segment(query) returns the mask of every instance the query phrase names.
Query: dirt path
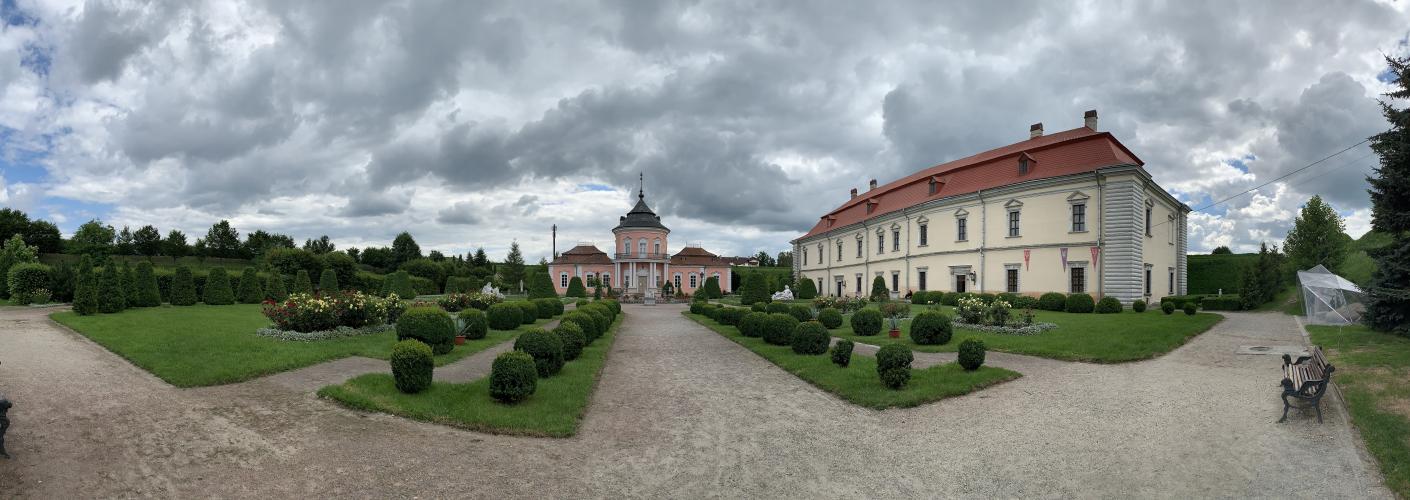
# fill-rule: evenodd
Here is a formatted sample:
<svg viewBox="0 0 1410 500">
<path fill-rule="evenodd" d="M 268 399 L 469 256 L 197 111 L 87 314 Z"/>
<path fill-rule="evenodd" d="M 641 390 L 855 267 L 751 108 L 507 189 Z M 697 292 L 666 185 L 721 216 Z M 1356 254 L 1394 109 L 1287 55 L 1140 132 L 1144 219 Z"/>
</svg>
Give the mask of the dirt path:
<svg viewBox="0 0 1410 500">
<path fill-rule="evenodd" d="M 16 460 L 0 461 L 0 497 L 267 497 L 271 496 L 440 497 L 839 497 L 1030 496 L 1253 497 L 1276 496 L 1387 497 L 1336 410 L 1321 427 L 1307 415 L 1278 426 L 1277 358 L 1231 354 L 1240 343 L 1299 343 L 1299 333 L 1284 315 L 1237 314 L 1171 355 L 1147 362 L 1110 366 L 1053 362 L 1021 379 L 974 394 L 916 408 L 879 412 L 858 408 L 822 392 L 722 337 L 681 317 L 676 306 L 630 307 L 578 437 L 560 440 L 487 435 L 345 409 L 281 384 L 273 377 L 228 386 L 184 390 L 172 388 L 112 354 L 26 310 L 0 310 L 0 390 L 16 400 L 10 446 Z"/>
</svg>

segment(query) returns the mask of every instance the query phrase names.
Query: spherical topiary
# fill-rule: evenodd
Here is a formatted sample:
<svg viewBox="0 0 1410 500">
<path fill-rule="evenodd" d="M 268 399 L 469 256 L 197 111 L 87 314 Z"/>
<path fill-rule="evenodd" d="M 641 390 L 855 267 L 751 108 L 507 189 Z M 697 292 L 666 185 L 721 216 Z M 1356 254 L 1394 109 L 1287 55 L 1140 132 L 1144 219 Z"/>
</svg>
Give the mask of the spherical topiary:
<svg viewBox="0 0 1410 500">
<path fill-rule="evenodd" d="M 878 375 L 885 386 L 892 389 L 900 389 L 908 383 L 911 375 L 910 371 L 913 356 L 909 348 L 897 343 L 888 343 L 880 348 L 876 355 Z"/>
<path fill-rule="evenodd" d="M 492 365 L 489 381 L 489 391 L 491 396 L 498 401 L 508 404 L 520 402 L 535 392 L 538 378 L 534 358 L 526 353 L 518 351 L 512 351 L 503 353 L 496 357 Z"/>
<path fill-rule="evenodd" d="M 762 337 L 769 317 L 768 313 L 755 311 L 745 314 L 740 320 L 737 327 L 742 336 L 757 338 Z"/>
<path fill-rule="evenodd" d="M 1193 302 L 1186 302 L 1183 307 L 1183 311 L 1188 315 L 1192 315 L 1196 314 L 1197 310 L 1197 305 Z"/>
<path fill-rule="evenodd" d="M 223 267 L 213 267 L 208 272 L 203 298 L 203 302 L 210 305 L 227 305 L 235 303 L 235 299 L 228 276 Z"/>
<path fill-rule="evenodd" d="M 792 316 L 784 313 L 770 313 L 763 329 L 763 338 L 766 343 L 777 345 L 790 345 L 793 332 L 799 324 L 798 320 Z"/>
<path fill-rule="evenodd" d="M 787 313 L 793 316 L 801 322 L 805 322 L 813 319 L 813 313 L 810 306 L 799 304 L 789 305 Z"/>
<path fill-rule="evenodd" d="M 419 393 L 430 387 L 432 382 L 434 365 L 433 352 L 431 348 L 418 340 L 406 339 L 395 344 L 391 350 L 390 362 L 396 386 L 399 391 L 410 394 Z"/>
<path fill-rule="evenodd" d="M 522 309 L 513 304 L 501 302 L 490 306 L 487 312 L 488 327 L 498 330 L 512 330 L 518 327 L 522 324 Z"/>
<path fill-rule="evenodd" d="M 692 301 L 689 306 L 689 312 L 692 314 L 703 315 L 705 311 L 708 307 L 708 302 L 702 301 L 696 300 L 698 301 Z"/>
<path fill-rule="evenodd" d="M 586 338 L 584 333 L 581 328 L 576 323 L 568 322 L 560 322 L 558 326 L 551 332 L 555 335 L 558 336 L 562 344 L 564 361 L 570 361 L 578 358 L 586 344 Z"/>
<path fill-rule="evenodd" d="M 1092 297 L 1085 293 L 1075 293 L 1069 295 L 1064 306 L 1065 311 L 1071 313 L 1091 313 L 1095 308 L 1095 303 Z"/>
<path fill-rule="evenodd" d="M 810 355 L 818 355 L 826 353 L 830 341 L 830 337 L 826 330 L 820 323 L 809 321 L 799 323 L 793 331 L 791 341 L 792 350 L 797 354 Z"/>
<path fill-rule="evenodd" d="M 784 303 L 780 302 L 772 302 L 766 305 L 766 312 L 771 314 L 778 313 L 789 314 L 789 304 Z"/>
<path fill-rule="evenodd" d="M 461 326 L 459 334 L 464 336 L 468 339 L 482 339 L 486 337 L 489 326 L 485 312 L 473 308 L 469 308 L 459 312 L 458 316 Z"/>
<path fill-rule="evenodd" d="M 835 308 L 829 307 L 819 311 L 817 318 L 820 323 L 825 327 L 829 329 L 835 329 L 840 327 L 843 322 L 843 317 L 840 311 Z"/>
<path fill-rule="evenodd" d="M 1176 309 L 1174 302 L 1161 302 L 1161 308 L 1162 312 L 1167 315 L 1173 314 Z"/>
<path fill-rule="evenodd" d="M 757 302 L 750 305 L 750 310 L 756 312 L 767 312 L 767 304 L 762 302 Z"/>
<path fill-rule="evenodd" d="M 564 364 L 564 355 L 562 342 L 558 336 L 538 328 L 534 328 L 523 333 L 515 341 L 514 350 L 525 352 L 533 357 L 538 377 L 549 377 L 559 372 Z"/>
<path fill-rule="evenodd" d="M 556 315 L 558 307 L 561 307 L 562 302 L 555 298 L 539 298 L 532 301 L 537 309 L 536 317 L 539 319 L 549 319 Z"/>
<path fill-rule="evenodd" d="M 538 319 L 538 306 L 529 301 L 525 300 L 523 301 L 516 301 L 511 303 L 520 309 L 521 312 L 520 317 L 521 324 L 532 324 Z"/>
<path fill-rule="evenodd" d="M 942 305 L 954 306 L 957 305 L 960 295 L 960 293 L 956 292 L 944 292 L 941 297 L 940 301 Z"/>
<path fill-rule="evenodd" d="M 615 314 L 621 314 L 622 309 L 619 301 L 613 300 L 602 300 L 598 302 L 612 309 Z"/>
<path fill-rule="evenodd" d="M 592 308 L 583 308 L 581 312 L 592 318 L 595 324 L 596 338 L 606 333 L 611 324 L 611 320 L 603 310 Z"/>
<path fill-rule="evenodd" d="M 575 301 L 575 307 L 583 307 L 589 304 L 590 302 L 586 299 L 579 299 Z"/>
<path fill-rule="evenodd" d="M 854 334 L 862 336 L 873 336 L 880 333 L 883 319 L 880 311 L 873 309 L 862 309 L 854 312 L 850 320 L 850 324 L 853 330 Z"/>
<path fill-rule="evenodd" d="M 1097 304 L 1095 308 L 1095 312 L 1101 314 L 1108 314 L 1119 313 L 1122 311 L 1123 307 L 1119 300 L 1114 297 L 1108 296 L 1102 298 Z"/>
<path fill-rule="evenodd" d="M 1132 309 L 1134 312 L 1141 313 L 1145 312 L 1147 308 L 1147 303 L 1143 300 L 1135 300 L 1132 304 Z"/>
<path fill-rule="evenodd" d="M 831 359 L 833 363 L 843 367 L 849 366 L 851 357 L 854 348 L 854 344 L 851 340 L 841 339 L 833 347 L 831 353 Z"/>
<path fill-rule="evenodd" d="M 913 342 L 920 345 L 940 345 L 948 343 L 953 333 L 951 317 L 939 311 L 930 310 L 920 313 L 912 320 L 909 335 Z"/>
<path fill-rule="evenodd" d="M 595 302 L 585 307 L 584 310 L 596 311 L 602 314 L 608 321 L 608 327 L 615 319 L 617 313 L 611 308 L 604 304 L 597 302 Z"/>
<path fill-rule="evenodd" d="M 559 323 L 573 323 L 578 325 L 585 335 L 586 343 L 590 344 L 598 338 L 604 333 L 597 329 L 597 322 L 586 312 L 575 310 L 564 315 Z"/>
<path fill-rule="evenodd" d="M 965 370 L 970 371 L 978 369 L 984 363 L 986 347 L 983 342 L 973 339 L 968 339 L 960 343 L 958 350 L 958 362 Z"/>
<path fill-rule="evenodd" d="M 747 309 L 734 307 L 725 307 L 715 313 L 715 320 L 721 324 L 731 326 L 736 326 L 746 313 L 749 312 Z"/>
<path fill-rule="evenodd" d="M 1037 304 L 1038 309 L 1050 311 L 1064 311 L 1067 297 L 1060 293 L 1056 292 L 1049 292 L 1041 295 Z"/>
<path fill-rule="evenodd" d="M 456 334 L 455 322 L 448 313 L 438 307 L 414 307 L 401 314 L 396 323 L 397 340 L 415 339 L 431 347 L 432 351 L 437 355 L 449 353 L 454 349 L 454 338 Z"/>
</svg>

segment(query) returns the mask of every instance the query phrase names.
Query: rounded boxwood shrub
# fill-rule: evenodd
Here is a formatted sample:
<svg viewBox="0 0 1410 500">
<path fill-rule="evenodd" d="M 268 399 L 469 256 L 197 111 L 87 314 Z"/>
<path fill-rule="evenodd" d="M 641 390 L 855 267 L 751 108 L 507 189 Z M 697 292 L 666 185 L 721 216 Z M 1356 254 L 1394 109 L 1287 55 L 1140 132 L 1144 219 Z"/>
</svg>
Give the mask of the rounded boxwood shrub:
<svg viewBox="0 0 1410 500">
<path fill-rule="evenodd" d="M 1043 310 L 1060 312 L 1064 310 L 1066 305 L 1067 297 L 1061 293 L 1055 292 L 1049 292 L 1041 295 L 1037 303 L 1037 308 Z"/>
<path fill-rule="evenodd" d="M 34 297 L 39 290 L 48 290 L 50 279 L 50 267 L 40 263 L 19 263 L 10 267 L 6 279 L 10 296 L 23 305 L 34 301 Z"/>
<path fill-rule="evenodd" d="M 914 317 L 911 323 L 909 335 L 913 342 L 920 345 L 941 345 L 949 342 L 953 333 L 951 317 L 939 311 L 923 311 Z"/>
<path fill-rule="evenodd" d="M 705 311 L 709 306 L 708 302 L 702 301 L 692 301 L 689 306 L 689 311 L 691 314 L 702 315 L 706 312 Z"/>
<path fill-rule="evenodd" d="M 203 302 L 210 305 L 226 305 L 233 304 L 235 300 L 228 276 L 223 267 L 214 267 L 209 270 L 208 273 L 203 296 Z"/>
<path fill-rule="evenodd" d="M 835 308 L 829 307 L 821 310 L 818 314 L 817 320 L 825 327 L 829 329 L 835 329 L 840 327 L 843 322 L 843 316 L 840 311 Z"/>
<path fill-rule="evenodd" d="M 1147 307 L 1146 301 L 1142 300 L 1135 300 L 1132 305 L 1132 310 L 1138 313 L 1142 313 L 1146 311 Z"/>
<path fill-rule="evenodd" d="M 520 309 L 520 320 L 521 324 L 532 324 L 538 319 L 538 307 L 530 301 L 524 300 L 511 302 L 511 304 Z"/>
<path fill-rule="evenodd" d="M 578 358 L 586 344 L 586 338 L 581 328 L 576 323 L 568 322 L 560 322 L 560 324 L 551 332 L 558 337 L 562 344 L 564 362 L 573 360 Z"/>
<path fill-rule="evenodd" d="M 996 300 L 1005 302 L 1013 306 L 1018 300 L 1019 295 L 1015 293 L 1003 292 L 1005 293 L 1000 293 L 994 296 Z"/>
<path fill-rule="evenodd" d="M 1193 302 L 1186 302 L 1183 307 L 1183 311 L 1188 315 L 1192 315 L 1196 314 L 1197 310 L 1197 305 Z"/>
<path fill-rule="evenodd" d="M 979 293 L 973 295 L 987 305 L 991 304 L 995 301 L 996 297 L 994 293 Z"/>
<path fill-rule="evenodd" d="M 564 315 L 559 323 L 572 323 L 577 324 L 584 334 L 586 339 L 586 343 L 590 344 L 598 338 L 604 333 L 597 329 L 597 323 L 592 316 L 585 312 L 575 310 Z"/>
<path fill-rule="evenodd" d="M 813 314 L 810 306 L 799 304 L 793 304 L 788 307 L 788 314 L 792 315 L 801 322 L 805 322 L 813 319 Z"/>
<path fill-rule="evenodd" d="M 1075 293 L 1069 295 L 1066 300 L 1064 307 L 1065 311 L 1071 313 L 1089 313 L 1093 312 L 1095 305 L 1093 298 L 1089 295 L 1085 293 Z"/>
<path fill-rule="evenodd" d="M 758 311 L 754 311 L 746 314 L 741 318 L 737 327 L 742 336 L 756 338 L 762 337 L 769 317 L 768 313 Z"/>
<path fill-rule="evenodd" d="M 188 306 L 196 304 L 198 300 L 195 284 L 194 277 L 189 267 L 185 266 L 179 266 L 176 270 L 170 286 L 170 297 L 168 301 L 173 305 L 180 306 Z"/>
<path fill-rule="evenodd" d="M 574 302 L 576 308 L 577 307 L 583 307 L 591 303 L 586 299 L 579 299 Z"/>
<path fill-rule="evenodd" d="M 961 294 L 957 292 L 944 292 L 941 297 L 941 304 L 944 305 L 953 306 L 957 305 L 959 298 Z"/>
<path fill-rule="evenodd" d="M 958 362 L 965 370 L 970 371 L 978 369 L 984 363 L 986 347 L 983 342 L 975 339 L 968 339 L 960 343 L 958 350 Z"/>
<path fill-rule="evenodd" d="M 1014 300 L 1014 301 L 1009 304 L 1015 309 L 1023 309 L 1036 308 L 1038 302 L 1037 298 L 1025 295 L 1017 295 Z"/>
<path fill-rule="evenodd" d="M 799 323 L 797 319 L 790 315 L 783 313 L 770 313 L 763 329 L 763 338 L 766 343 L 774 345 L 790 345 L 792 335 Z"/>
<path fill-rule="evenodd" d="M 511 404 L 522 401 L 535 392 L 537 380 L 537 371 L 533 357 L 523 352 L 517 351 L 504 352 L 496 357 L 492 365 L 489 381 L 489 391 L 491 396 L 502 403 Z"/>
<path fill-rule="evenodd" d="M 563 305 L 560 300 L 552 298 L 542 298 L 538 299 L 534 299 L 533 302 L 537 309 L 537 318 L 542 319 L 549 319 L 558 314 L 557 309 Z"/>
<path fill-rule="evenodd" d="M 851 340 L 841 339 L 832 347 L 831 354 L 831 361 L 841 367 L 845 367 L 849 366 L 851 357 L 854 348 L 854 344 Z"/>
<path fill-rule="evenodd" d="M 549 377 L 559 372 L 564 364 L 564 354 L 562 342 L 557 336 L 541 329 L 535 328 L 525 332 L 518 337 L 514 344 L 514 350 L 525 352 L 533 357 L 536 370 L 539 377 Z"/>
<path fill-rule="evenodd" d="M 750 310 L 756 312 L 767 312 L 767 304 L 762 302 L 756 302 L 750 305 Z"/>
<path fill-rule="evenodd" d="M 879 349 L 876 355 L 878 375 L 884 386 L 893 389 L 899 389 L 905 386 L 910 379 L 911 364 L 913 360 L 913 355 L 909 348 L 897 343 L 888 343 Z"/>
<path fill-rule="evenodd" d="M 399 391 L 410 394 L 422 392 L 431 386 L 434 366 L 433 353 L 431 348 L 418 340 L 408 339 L 395 343 L 390 354 L 390 362 L 396 386 Z"/>
<path fill-rule="evenodd" d="M 1161 302 L 1161 308 L 1162 312 L 1167 315 L 1173 314 L 1176 309 L 1174 302 Z"/>
<path fill-rule="evenodd" d="M 765 311 L 771 314 L 777 313 L 788 314 L 789 312 L 789 304 L 784 303 L 780 302 L 772 302 L 767 305 Z"/>
<path fill-rule="evenodd" d="M 917 291 L 913 292 L 910 298 L 911 303 L 917 305 L 922 305 L 926 304 L 929 296 L 929 293 L 925 291 Z"/>
<path fill-rule="evenodd" d="M 734 307 L 725 307 L 715 313 L 715 319 L 721 324 L 731 326 L 737 326 L 739 322 L 748 311 L 747 309 Z"/>
<path fill-rule="evenodd" d="M 421 307 L 412 307 L 400 315 L 395 325 L 398 340 L 415 339 L 429 346 L 435 354 L 439 355 L 451 352 L 454 348 L 454 338 L 456 334 L 455 322 L 448 313 L 438 307 Z"/>
<path fill-rule="evenodd" d="M 513 304 L 502 302 L 490 306 L 487 312 L 488 327 L 498 330 L 513 330 L 522 324 L 522 309 Z"/>
<path fill-rule="evenodd" d="M 825 328 L 818 322 L 807 321 L 798 323 L 792 334 L 791 343 L 793 352 L 804 355 L 819 355 L 827 352 L 830 341 L 830 337 Z"/>
<path fill-rule="evenodd" d="M 485 312 L 472 308 L 459 311 L 458 316 L 461 326 L 459 334 L 464 336 L 468 339 L 482 339 L 486 337 L 489 327 Z"/>
<path fill-rule="evenodd" d="M 862 309 L 854 312 L 850 320 L 850 324 L 853 330 L 854 334 L 862 336 L 873 336 L 880 333 L 882 326 L 883 319 L 880 311 L 873 309 Z"/>
<path fill-rule="evenodd" d="M 595 324 L 596 338 L 606 333 L 611 324 L 611 320 L 607 315 L 608 313 L 602 310 L 593 308 L 583 308 L 582 312 L 592 318 Z"/>
<path fill-rule="evenodd" d="M 1119 300 L 1114 297 L 1108 296 L 1101 299 L 1097 304 L 1095 308 L 1095 312 L 1101 314 L 1107 314 L 1120 313 L 1123 309 L 1123 307 Z"/>
<path fill-rule="evenodd" d="M 613 310 L 613 314 L 621 314 L 622 309 L 620 303 L 616 300 L 612 300 L 603 300 L 596 302 L 606 306 Z"/>
</svg>

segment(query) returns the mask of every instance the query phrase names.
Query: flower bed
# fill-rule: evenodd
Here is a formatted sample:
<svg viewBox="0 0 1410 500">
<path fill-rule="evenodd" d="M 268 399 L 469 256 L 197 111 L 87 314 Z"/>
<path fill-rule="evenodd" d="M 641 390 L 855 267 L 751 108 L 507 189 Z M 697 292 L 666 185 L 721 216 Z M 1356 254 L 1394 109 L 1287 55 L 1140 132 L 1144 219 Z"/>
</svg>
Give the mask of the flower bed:
<svg viewBox="0 0 1410 500">
<path fill-rule="evenodd" d="M 452 313 L 471 308 L 482 310 L 487 310 L 490 306 L 503 301 L 498 295 L 475 292 L 470 293 L 450 293 L 442 296 L 436 300 L 437 305 L 446 311 Z"/>
<path fill-rule="evenodd" d="M 954 327 L 991 333 L 1007 335 L 1025 336 L 1036 335 L 1048 330 L 1055 329 L 1058 325 L 1054 323 L 1039 323 L 999 326 L 995 325 L 966 323 L 955 317 L 953 321 Z"/>
<path fill-rule="evenodd" d="M 283 302 L 266 301 L 263 310 L 264 315 L 272 321 L 278 330 L 308 333 L 332 331 L 339 327 L 355 329 L 384 324 L 394 320 L 389 316 L 398 314 L 404 307 L 402 300 L 394 294 L 385 299 L 355 291 L 343 291 L 325 296 L 314 294 L 298 293 L 292 294 Z"/>
<path fill-rule="evenodd" d="M 314 341 L 376 334 L 395 330 L 395 325 L 385 324 L 370 325 L 359 328 L 354 328 L 346 326 L 338 326 L 333 329 L 309 332 L 301 332 L 267 327 L 258 329 L 256 333 L 261 336 L 288 341 Z"/>
</svg>

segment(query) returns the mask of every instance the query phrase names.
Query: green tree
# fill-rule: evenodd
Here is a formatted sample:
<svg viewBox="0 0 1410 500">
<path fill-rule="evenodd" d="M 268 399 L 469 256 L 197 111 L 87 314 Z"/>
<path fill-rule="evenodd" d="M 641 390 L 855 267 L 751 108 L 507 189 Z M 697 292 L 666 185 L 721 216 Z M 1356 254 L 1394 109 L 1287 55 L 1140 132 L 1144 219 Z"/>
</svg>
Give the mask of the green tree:
<svg viewBox="0 0 1410 500">
<path fill-rule="evenodd" d="M 1211 251 L 1211 255 L 1227 255 L 1232 254 L 1231 249 L 1227 246 L 1219 246 Z"/>
<path fill-rule="evenodd" d="M 794 291 L 795 298 L 804 299 L 810 300 L 816 297 L 817 291 L 813 281 L 810 279 L 804 278 L 799 281 Z"/>
<path fill-rule="evenodd" d="M 873 281 L 870 295 L 871 301 L 882 302 L 888 301 L 890 297 L 890 293 L 882 276 L 876 276 Z"/>
<path fill-rule="evenodd" d="M 741 300 L 741 304 L 746 306 L 761 302 L 766 303 L 770 301 L 770 296 L 767 290 L 766 278 L 760 273 L 748 273 L 743 276 L 743 282 L 740 294 Z"/>
<path fill-rule="evenodd" d="M 58 253 L 62 251 L 62 240 L 59 229 L 52 222 L 41 220 L 36 220 L 30 223 L 28 230 L 24 233 L 24 238 L 27 243 L 37 248 L 39 253 Z"/>
<path fill-rule="evenodd" d="M 285 301 L 289 295 L 285 285 L 283 276 L 277 272 L 271 272 L 265 290 L 265 298 L 279 302 Z"/>
<path fill-rule="evenodd" d="M 11 267 L 17 264 L 38 262 L 38 254 L 36 248 L 28 245 L 20 234 L 16 233 L 11 235 L 5 242 L 3 248 L 0 248 L 0 276 L 7 276 Z M 0 279 L 0 297 L 9 298 L 10 294 L 4 279 Z"/>
<path fill-rule="evenodd" d="M 769 255 L 766 251 L 760 251 L 754 256 L 757 261 L 758 259 L 758 265 L 761 267 L 773 267 L 777 264 L 773 257 Z"/>
<path fill-rule="evenodd" d="M 162 254 L 176 258 L 183 257 L 190 254 L 190 249 L 186 237 L 183 232 L 173 229 L 168 234 L 166 238 L 162 243 Z"/>
<path fill-rule="evenodd" d="M 696 296 L 708 299 L 717 299 L 723 297 L 719 283 L 719 279 L 714 276 L 710 276 L 705 281 L 700 289 L 696 291 Z"/>
<path fill-rule="evenodd" d="M 25 234 L 28 230 L 31 223 L 29 216 L 22 211 L 6 207 L 7 208 L 0 208 L 0 239 L 8 240 L 12 236 Z"/>
<path fill-rule="evenodd" d="M 572 297 L 583 298 L 587 297 L 587 291 L 580 277 L 573 276 L 570 280 L 568 287 L 565 294 L 568 297 Z"/>
<path fill-rule="evenodd" d="M 546 270 L 541 272 L 535 272 L 530 275 L 528 281 L 528 298 L 532 299 L 541 298 L 557 298 L 558 295 L 552 282 L 552 278 Z M 571 292 L 571 283 L 569 289 Z"/>
<path fill-rule="evenodd" d="M 340 290 L 338 278 L 336 272 L 332 269 L 324 269 L 320 277 L 319 289 L 320 293 L 326 295 L 334 293 Z"/>
<path fill-rule="evenodd" d="M 133 233 L 128 226 L 124 226 L 116 237 L 113 249 L 113 253 L 117 255 L 135 255 L 136 253 L 134 242 L 135 240 Z"/>
<path fill-rule="evenodd" d="M 244 248 L 240 241 L 239 234 L 231 225 L 228 220 L 221 220 L 209 229 L 206 236 L 203 240 L 207 256 L 223 258 L 240 258 L 245 257 Z"/>
<path fill-rule="evenodd" d="M 247 266 L 242 272 L 239 285 L 238 298 L 240 303 L 252 304 L 261 303 L 265 295 L 262 285 L 258 277 L 256 269 L 252 266 Z"/>
<path fill-rule="evenodd" d="M 172 305 L 179 306 L 188 306 L 196 304 L 198 299 L 193 273 L 189 267 L 185 266 L 178 266 L 175 271 L 170 287 L 168 300 Z"/>
<path fill-rule="evenodd" d="M 775 265 L 779 267 L 786 267 L 791 268 L 793 265 L 793 252 L 789 251 L 782 252 L 779 252 L 775 260 Z"/>
<path fill-rule="evenodd" d="M 160 232 L 153 225 L 145 225 L 133 233 L 133 248 L 136 254 L 147 256 L 153 256 L 160 255 L 162 250 L 162 240 Z"/>
<path fill-rule="evenodd" d="M 404 231 L 395 237 L 391 249 L 394 261 L 393 266 L 399 266 L 403 263 L 423 257 L 419 246 L 409 232 Z"/>
<path fill-rule="evenodd" d="M 209 305 L 227 305 L 235 303 L 235 299 L 227 273 L 223 267 L 213 267 L 208 271 L 207 278 L 204 290 L 203 302 Z"/>
<path fill-rule="evenodd" d="M 1240 300 L 1244 309 L 1253 309 L 1272 300 L 1274 296 L 1283 288 L 1285 273 L 1283 272 L 1284 256 L 1280 254 L 1277 247 L 1262 243 L 1258 254 L 1258 258 L 1253 265 L 1245 268 L 1240 278 L 1241 283 Z"/>
<path fill-rule="evenodd" d="M 1370 138 L 1372 150 L 1379 155 L 1379 165 L 1369 179 L 1373 230 L 1389 235 L 1390 242 L 1367 252 L 1379 263 L 1373 272 L 1367 295 L 1366 321 L 1374 328 L 1410 337 L 1410 107 L 1396 108 L 1391 102 L 1381 101 L 1383 114 L 1391 125 L 1390 129 Z M 1390 72 L 1394 77 L 1393 90 L 1384 95 L 1390 99 L 1410 99 L 1410 58 L 1386 57 Z"/>
<path fill-rule="evenodd" d="M 308 271 L 300 268 L 295 274 L 294 286 L 292 292 L 294 293 L 309 294 L 313 294 L 313 286 Z"/>
<path fill-rule="evenodd" d="M 99 311 L 99 293 L 97 280 L 90 257 L 86 255 L 81 258 L 78 270 L 78 276 L 75 282 L 73 309 L 78 315 L 93 315 Z"/>
<path fill-rule="evenodd" d="M 161 305 L 161 299 L 159 285 L 153 266 L 151 262 L 143 261 L 136 266 L 136 280 L 138 284 L 138 291 L 135 306 L 146 307 L 155 307 Z"/>
<path fill-rule="evenodd" d="M 93 219 L 80 226 L 76 231 L 71 241 L 74 252 L 86 255 L 97 256 L 107 255 L 112 249 L 113 243 L 116 237 L 116 233 L 112 226 L 104 225 L 101 220 Z"/>
<path fill-rule="evenodd" d="M 127 261 L 123 261 L 120 272 L 120 284 L 123 291 L 125 302 L 128 307 L 138 307 L 138 303 L 141 295 L 137 280 L 132 268 Z"/>
<path fill-rule="evenodd" d="M 317 239 L 307 239 L 303 245 L 303 249 L 311 252 L 315 254 L 324 254 L 332 252 L 335 250 L 335 244 L 331 242 L 329 236 L 324 235 Z"/>
<path fill-rule="evenodd" d="M 474 254 L 474 255 L 470 262 L 471 262 L 472 267 L 486 268 L 490 266 L 490 263 L 486 253 L 483 247 L 478 247 Z"/>
<path fill-rule="evenodd" d="M 504 262 L 499 271 L 500 277 L 503 281 L 506 287 L 512 290 L 519 290 L 522 283 L 525 277 L 525 262 L 517 241 L 511 243 L 511 248 Z"/>
<path fill-rule="evenodd" d="M 249 258 L 259 258 L 263 256 L 271 250 L 279 248 L 292 248 L 295 246 L 294 241 L 290 236 L 275 233 L 271 233 L 261 230 L 256 230 L 246 235 L 242 253 Z"/>
<path fill-rule="evenodd" d="M 99 304 L 99 311 L 105 313 L 114 313 L 122 311 L 127 307 L 119 267 L 109 262 L 99 278 L 98 286 Z"/>
<path fill-rule="evenodd" d="M 1344 222 L 1334 209 L 1323 201 L 1318 195 L 1314 195 L 1302 208 L 1286 238 L 1283 249 L 1288 259 L 1296 270 L 1304 270 L 1320 264 L 1335 272 L 1339 272 L 1347 254 L 1351 239 L 1344 231 Z"/>
</svg>

